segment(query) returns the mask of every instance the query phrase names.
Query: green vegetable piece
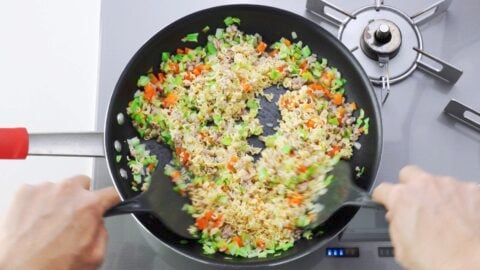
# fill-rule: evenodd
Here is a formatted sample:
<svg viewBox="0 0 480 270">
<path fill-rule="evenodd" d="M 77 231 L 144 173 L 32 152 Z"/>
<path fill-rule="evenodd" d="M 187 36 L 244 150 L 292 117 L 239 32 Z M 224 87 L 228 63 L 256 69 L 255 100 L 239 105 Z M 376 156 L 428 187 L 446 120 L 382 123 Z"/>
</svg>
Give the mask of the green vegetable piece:
<svg viewBox="0 0 480 270">
<path fill-rule="evenodd" d="M 220 116 L 218 115 L 214 115 L 216 116 L 213 116 L 213 120 L 214 122 L 217 126 L 220 125 L 223 120 L 224 119 Z"/>
<path fill-rule="evenodd" d="M 291 150 L 291 145 L 289 144 L 287 144 L 283 146 L 281 150 L 284 154 L 290 154 Z"/>
<path fill-rule="evenodd" d="M 116 155 L 116 162 L 119 163 L 120 163 L 121 159 L 122 159 L 122 155 Z"/>
<path fill-rule="evenodd" d="M 368 135 L 369 127 L 369 120 L 370 120 L 369 118 L 365 118 L 364 121 L 364 127 L 363 125 L 364 130 L 364 134 L 367 135 Z"/>
<path fill-rule="evenodd" d="M 170 57 L 170 53 L 168 52 L 163 52 L 162 55 L 162 60 L 163 62 L 167 62 L 168 61 Z"/>
<path fill-rule="evenodd" d="M 338 119 L 336 117 L 332 117 L 328 119 L 328 123 L 332 125 L 338 126 L 339 124 Z"/>
<path fill-rule="evenodd" d="M 222 28 L 217 28 L 216 30 L 215 37 L 218 39 L 222 39 L 224 36 L 224 29 Z"/>
<path fill-rule="evenodd" d="M 180 244 L 185 245 L 189 243 L 189 241 L 184 239 L 181 239 L 179 242 Z"/>
<path fill-rule="evenodd" d="M 228 17 L 224 19 L 224 23 L 228 26 L 232 24 L 234 24 L 234 23 L 239 25 L 241 21 L 239 18 L 228 16 L 230 17 Z"/>
<path fill-rule="evenodd" d="M 227 146 L 231 144 L 232 142 L 232 138 L 228 136 L 224 136 L 222 139 L 222 143 Z"/>
<path fill-rule="evenodd" d="M 202 29 L 202 32 L 207 33 L 210 29 L 210 28 L 208 25 L 206 26 Z"/>
<path fill-rule="evenodd" d="M 307 131 L 305 129 L 301 128 L 297 130 L 299 131 L 298 132 L 300 136 L 300 137 L 302 140 L 306 140 L 308 135 Z"/>
<path fill-rule="evenodd" d="M 209 55 L 213 55 L 217 53 L 217 51 L 213 43 L 212 42 L 208 42 L 206 47 L 207 49 L 208 56 Z"/>
<path fill-rule="evenodd" d="M 303 46 L 302 52 L 302 56 L 305 58 L 309 57 L 311 55 L 311 51 L 308 45 L 307 44 L 304 48 Z"/>
<path fill-rule="evenodd" d="M 213 254 L 217 251 L 215 249 L 208 245 L 205 245 L 204 243 L 203 248 L 204 254 L 211 255 L 209 254 Z"/>
<path fill-rule="evenodd" d="M 307 216 L 305 215 L 300 216 L 297 220 L 296 223 L 296 225 L 299 227 L 304 227 L 308 225 L 309 224 L 309 220 Z"/>
<path fill-rule="evenodd" d="M 253 109 L 254 110 L 259 108 L 259 105 L 257 99 L 250 99 L 246 102 L 248 103 L 246 104 L 249 109 Z"/>
<path fill-rule="evenodd" d="M 150 77 L 148 76 L 142 76 L 144 75 L 140 76 L 140 77 L 137 82 L 137 86 L 139 87 L 143 87 L 147 85 L 150 81 Z"/>
<path fill-rule="evenodd" d="M 332 183 L 333 179 L 333 175 L 329 175 L 324 181 L 325 188 L 326 187 L 327 187 Z"/>
<path fill-rule="evenodd" d="M 291 35 L 292 39 L 294 39 L 294 40 L 298 38 L 297 33 L 296 32 L 292 32 Z"/>
<path fill-rule="evenodd" d="M 198 37 L 199 33 L 192 33 L 188 34 L 183 38 L 182 39 L 183 42 L 198 42 Z"/>
<path fill-rule="evenodd" d="M 280 74 L 278 70 L 274 69 L 276 70 L 272 70 L 270 74 L 270 78 L 276 80 L 278 79 Z"/>
</svg>

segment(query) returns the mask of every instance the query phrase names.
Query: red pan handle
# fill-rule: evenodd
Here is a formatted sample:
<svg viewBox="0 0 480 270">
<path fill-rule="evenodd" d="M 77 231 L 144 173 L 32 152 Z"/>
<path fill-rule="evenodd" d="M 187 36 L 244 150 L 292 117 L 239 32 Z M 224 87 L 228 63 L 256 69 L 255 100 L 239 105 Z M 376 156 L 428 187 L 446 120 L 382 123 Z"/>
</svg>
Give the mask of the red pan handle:
<svg viewBox="0 0 480 270">
<path fill-rule="evenodd" d="M 29 138 L 28 133 L 26 128 L 0 128 L 0 159 L 24 159 L 27 157 L 29 146 Z"/>
</svg>

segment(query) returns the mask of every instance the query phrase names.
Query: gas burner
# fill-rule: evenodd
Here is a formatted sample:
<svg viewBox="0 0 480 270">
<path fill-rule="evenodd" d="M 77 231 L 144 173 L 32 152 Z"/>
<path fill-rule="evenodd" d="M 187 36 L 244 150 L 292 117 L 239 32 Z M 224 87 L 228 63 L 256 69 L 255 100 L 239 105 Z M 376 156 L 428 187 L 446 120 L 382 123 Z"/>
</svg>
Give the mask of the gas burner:
<svg viewBox="0 0 480 270">
<path fill-rule="evenodd" d="M 446 11 L 452 0 L 442 0 L 420 12 L 410 16 L 400 10 L 390 6 L 386 6 L 382 0 L 376 0 L 374 5 L 364 7 L 350 13 L 324 0 L 307 0 L 307 9 L 339 28 L 338 37 L 352 52 L 362 65 L 373 84 L 381 86 L 380 99 L 383 105 L 390 94 L 390 84 L 394 84 L 408 77 L 418 68 L 450 84 L 455 84 L 463 73 L 460 69 L 430 54 L 423 49 L 423 41 L 419 26 L 429 21 L 434 17 Z M 329 13 L 328 9 L 333 10 L 345 16 L 343 20 Z M 437 68 L 423 61 L 423 56 L 442 67 Z"/>
</svg>

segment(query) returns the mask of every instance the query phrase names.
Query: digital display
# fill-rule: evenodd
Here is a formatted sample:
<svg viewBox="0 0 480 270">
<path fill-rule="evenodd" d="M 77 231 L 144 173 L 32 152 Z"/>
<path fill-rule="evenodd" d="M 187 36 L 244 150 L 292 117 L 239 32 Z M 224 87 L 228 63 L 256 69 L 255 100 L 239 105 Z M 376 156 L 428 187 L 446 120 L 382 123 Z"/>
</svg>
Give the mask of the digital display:
<svg viewBox="0 0 480 270">
<path fill-rule="evenodd" d="M 332 247 L 330 248 L 326 248 L 326 256 L 329 257 L 359 257 L 359 248 L 357 247 Z"/>
</svg>

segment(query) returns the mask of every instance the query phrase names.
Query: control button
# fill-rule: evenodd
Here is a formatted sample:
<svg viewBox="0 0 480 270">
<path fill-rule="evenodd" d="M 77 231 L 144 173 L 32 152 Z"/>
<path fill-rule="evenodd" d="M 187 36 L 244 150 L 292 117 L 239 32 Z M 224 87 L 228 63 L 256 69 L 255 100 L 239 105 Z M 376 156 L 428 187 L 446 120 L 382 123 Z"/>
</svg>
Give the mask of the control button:
<svg viewBox="0 0 480 270">
<path fill-rule="evenodd" d="M 378 256 L 381 257 L 394 257 L 394 248 L 392 247 L 378 247 Z"/>
<path fill-rule="evenodd" d="M 326 248 L 326 256 L 329 257 L 334 257 L 338 258 L 345 257 L 359 257 L 359 248 L 357 247 L 334 247 L 330 248 Z"/>
</svg>

